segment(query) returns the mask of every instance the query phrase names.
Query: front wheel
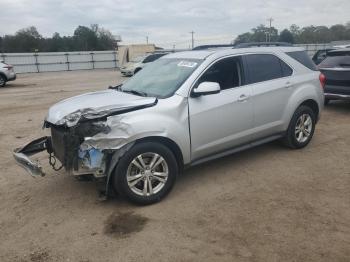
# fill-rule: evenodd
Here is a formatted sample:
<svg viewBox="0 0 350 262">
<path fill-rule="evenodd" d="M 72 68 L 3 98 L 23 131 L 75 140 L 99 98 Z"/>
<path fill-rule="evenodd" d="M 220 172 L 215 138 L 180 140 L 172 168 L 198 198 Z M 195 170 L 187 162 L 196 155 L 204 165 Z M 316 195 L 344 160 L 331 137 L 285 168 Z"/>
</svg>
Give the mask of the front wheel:
<svg viewBox="0 0 350 262">
<path fill-rule="evenodd" d="M 307 106 L 300 106 L 296 111 L 293 116 L 288 129 L 286 135 L 284 139 L 284 143 L 289 147 L 294 149 L 298 149 L 303 148 L 308 145 L 312 138 L 315 130 L 316 118 L 315 114 L 311 108 Z"/>
<path fill-rule="evenodd" d="M 143 143 L 135 144 L 120 160 L 115 170 L 113 183 L 115 189 L 129 200 L 135 203 L 144 205 L 154 203 L 159 201 L 169 193 L 175 183 L 178 171 L 178 167 L 177 162 L 172 151 L 162 144 L 151 142 L 145 142 Z"/>
</svg>

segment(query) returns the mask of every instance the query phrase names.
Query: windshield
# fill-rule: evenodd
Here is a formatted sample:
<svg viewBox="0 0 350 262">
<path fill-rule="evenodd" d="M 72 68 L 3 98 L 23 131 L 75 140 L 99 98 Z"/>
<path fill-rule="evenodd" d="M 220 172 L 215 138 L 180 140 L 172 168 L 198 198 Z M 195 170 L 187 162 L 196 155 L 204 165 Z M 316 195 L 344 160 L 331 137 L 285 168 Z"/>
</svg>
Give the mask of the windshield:
<svg viewBox="0 0 350 262">
<path fill-rule="evenodd" d="M 121 86 L 121 91 L 142 94 L 146 96 L 151 96 L 159 98 L 165 98 L 171 96 L 185 81 L 202 62 L 202 60 L 196 59 L 186 59 L 164 58 L 151 63 L 140 71 Z"/>
</svg>

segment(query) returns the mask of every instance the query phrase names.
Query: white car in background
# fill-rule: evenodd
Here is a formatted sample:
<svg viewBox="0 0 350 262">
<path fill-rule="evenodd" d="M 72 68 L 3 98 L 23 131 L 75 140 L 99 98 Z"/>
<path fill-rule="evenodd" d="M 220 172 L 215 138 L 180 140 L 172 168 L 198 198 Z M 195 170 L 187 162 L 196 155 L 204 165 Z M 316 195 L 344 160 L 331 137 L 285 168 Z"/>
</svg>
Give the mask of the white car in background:
<svg viewBox="0 0 350 262">
<path fill-rule="evenodd" d="M 15 80 L 16 78 L 16 73 L 15 73 L 12 65 L 7 64 L 2 61 L 0 61 L 0 87 L 2 87 L 6 85 L 6 82 Z"/>
<path fill-rule="evenodd" d="M 134 58 L 129 62 L 120 68 L 121 73 L 125 76 L 132 76 L 142 69 L 146 64 L 152 62 L 165 55 L 169 53 L 151 53 L 153 54 L 149 54 L 141 56 Z"/>
</svg>

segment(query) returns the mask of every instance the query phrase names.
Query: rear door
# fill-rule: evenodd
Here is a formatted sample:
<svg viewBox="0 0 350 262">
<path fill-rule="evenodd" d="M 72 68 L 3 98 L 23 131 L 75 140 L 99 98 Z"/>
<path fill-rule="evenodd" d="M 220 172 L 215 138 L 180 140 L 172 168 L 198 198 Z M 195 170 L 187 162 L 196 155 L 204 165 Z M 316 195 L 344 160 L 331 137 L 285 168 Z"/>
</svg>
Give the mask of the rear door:
<svg viewBox="0 0 350 262">
<path fill-rule="evenodd" d="M 192 160 L 197 160 L 206 156 L 224 151 L 237 146 L 249 143 L 251 140 L 251 131 L 253 127 L 253 112 L 252 103 L 250 99 L 252 90 L 250 86 L 245 85 L 243 74 L 241 57 L 230 57 L 219 60 L 209 67 L 195 84 L 194 88 L 202 82 L 216 82 L 220 84 L 221 89 L 221 93 L 189 98 L 189 108 L 190 124 L 191 144 Z"/>
<path fill-rule="evenodd" d="M 270 136 L 280 132 L 283 125 L 283 115 L 290 96 L 294 87 L 294 84 L 290 76 L 293 74 L 292 68 L 279 58 L 272 54 L 254 54 L 244 56 L 244 60 L 248 82 L 251 86 L 252 90 L 252 101 L 254 113 L 254 134 L 253 139 L 256 140 Z"/>
</svg>

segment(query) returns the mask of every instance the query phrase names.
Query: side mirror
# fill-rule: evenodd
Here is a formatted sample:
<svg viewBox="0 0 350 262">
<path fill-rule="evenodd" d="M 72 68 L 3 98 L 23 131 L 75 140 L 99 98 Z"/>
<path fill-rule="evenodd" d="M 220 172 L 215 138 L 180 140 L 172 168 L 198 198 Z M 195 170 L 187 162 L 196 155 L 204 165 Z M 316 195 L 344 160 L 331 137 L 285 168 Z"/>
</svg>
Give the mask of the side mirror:
<svg viewBox="0 0 350 262">
<path fill-rule="evenodd" d="M 220 92 L 221 89 L 219 83 L 215 82 L 203 82 L 199 84 L 198 87 L 193 90 L 193 97 L 198 97 L 204 95 L 216 94 Z"/>
</svg>

